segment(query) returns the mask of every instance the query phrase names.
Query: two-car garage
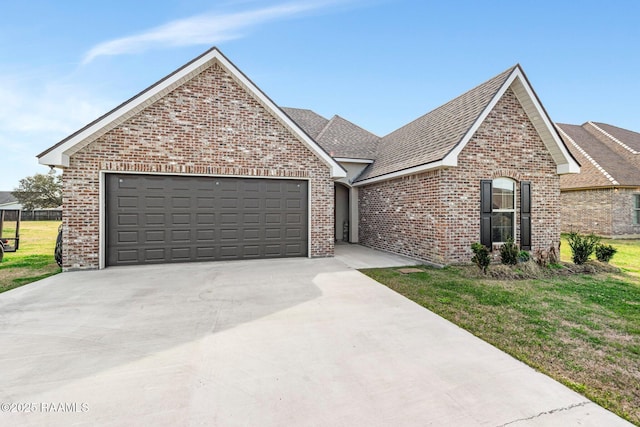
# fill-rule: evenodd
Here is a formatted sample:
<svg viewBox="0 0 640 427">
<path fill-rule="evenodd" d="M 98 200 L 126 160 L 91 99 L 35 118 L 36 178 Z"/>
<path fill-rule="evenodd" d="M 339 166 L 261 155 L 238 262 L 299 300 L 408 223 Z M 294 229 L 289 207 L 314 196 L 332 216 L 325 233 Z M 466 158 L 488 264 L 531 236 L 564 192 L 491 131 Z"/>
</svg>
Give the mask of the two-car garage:
<svg viewBox="0 0 640 427">
<path fill-rule="evenodd" d="M 334 181 L 347 177 L 341 165 L 218 50 L 214 47 L 38 155 L 41 164 L 63 169 L 62 263 L 65 271 L 145 264 L 294 257 L 325 257 L 334 255 Z"/>
<path fill-rule="evenodd" d="M 105 174 L 105 240 L 106 266 L 140 264 L 308 256 L 308 184 L 307 180 L 133 174 Z"/>
</svg>

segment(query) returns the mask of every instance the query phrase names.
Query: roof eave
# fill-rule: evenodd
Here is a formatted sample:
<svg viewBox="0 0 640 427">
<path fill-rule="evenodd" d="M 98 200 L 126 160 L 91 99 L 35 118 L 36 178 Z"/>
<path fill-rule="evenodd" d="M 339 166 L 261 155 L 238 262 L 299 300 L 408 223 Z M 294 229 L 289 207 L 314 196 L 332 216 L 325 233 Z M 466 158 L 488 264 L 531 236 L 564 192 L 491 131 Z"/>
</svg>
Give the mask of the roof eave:
<svg viewBox="0 0 640 427">
<path fill-rule="evenodd" d="M 453 166 L 457 166 L 457 159 L 455 163 L 453 163 L 448 160 L 443 159 L 425 164 L 377 176 L 369 178 L 353 183 L 353 187 L 357 187 L 399 178 L 406 176 L 418 174 L 439 169 L 442 169 Z"/>
<path fill-rule="evenodd" d="M 544 108 L 533 90 L 520 66 L 518 64 L 485 108 L 457 145 L 445 156 L 445 161 L 457 164 L 457 158 L 489 114 L 508 89 L 512 89 L 550 153 L 557 167 L 557 174 L 580 173 L 580 167 L 569 151 L 557 132 Z"/>
<path fill-rule="evenodd" d="M 40 163 L 48 166 L 69 167 L 69 156 L 76 152 L 147 107 L 216 62 L 226 70 L 234 79 L 238 83 L 248 91 L 288 129 L 331 170 L 331 178 L 336 179 L 347 177 L 346 171 L 290 118 L 261 90 L 215 47 L 195 59 L 83 128 L 37 156 Z"/>
</svg>

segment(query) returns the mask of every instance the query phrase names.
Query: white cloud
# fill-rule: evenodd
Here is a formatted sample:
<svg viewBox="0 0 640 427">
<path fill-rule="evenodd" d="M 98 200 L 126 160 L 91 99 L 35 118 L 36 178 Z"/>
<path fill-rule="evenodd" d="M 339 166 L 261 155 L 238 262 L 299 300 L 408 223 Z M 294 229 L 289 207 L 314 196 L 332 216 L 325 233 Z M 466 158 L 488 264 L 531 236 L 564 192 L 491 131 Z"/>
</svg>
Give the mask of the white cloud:
<svg viewBox="0 0 640 427">
<path fill-rule="evenodd" d="M 83 58 L 83 64 L 89 63 L 99 56 L 109 56 L 141 52 L 155 47 L 199 45 L 212 45 L 225 41 L 242 37 L 244 31 L 253 26 L 270 21 L 296 15 L 308 11 L 321 8 L 335 2 L 325 1 L 323 2 L 293 2 L 260 9 L 241 12 L 224 14 L 210 13 L 198 15 L 189 18 L 173 21 L 136 35 L 116 39 L 101 43 L 90 49 Z"/>
<path fill-rule="evenodd" d="M 0 75 L 0 155 L 1 161 L 0 190 L 11 190 L 17 186 L 19 179 L 38 173 L 46 173 L 47 169 L 37 162 L 36 155 L 102 114 L 112 102 L 90 93 L 80 85 L 55 82 L 44 82 L 38 79 L 24 79 L 20 76 Z"/>
</svg>

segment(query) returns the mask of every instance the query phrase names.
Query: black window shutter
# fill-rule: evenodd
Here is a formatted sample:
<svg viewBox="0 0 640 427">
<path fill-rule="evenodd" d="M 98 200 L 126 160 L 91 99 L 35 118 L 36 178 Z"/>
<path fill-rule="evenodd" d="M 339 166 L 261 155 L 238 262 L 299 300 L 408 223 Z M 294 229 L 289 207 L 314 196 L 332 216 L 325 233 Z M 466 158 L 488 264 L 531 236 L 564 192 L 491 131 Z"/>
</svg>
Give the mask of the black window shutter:
<svg viewBox="0 0 640 427">
<path fill-rule="evenodd" d="M 520 212 L 521 216 L 520 239 L 520 245 L 522 250 L 531 250 L 531 181 L 521 181 L 520 186 Z"/>
<path fill-rule="evenodd" d="M 480 243 L 491 250 L 492 248 L 491 224 L 492 202 L 492 180 L 481 180 L 481 187 L 480 202 L 481 206 L 480 219 Z"/>
</svg>

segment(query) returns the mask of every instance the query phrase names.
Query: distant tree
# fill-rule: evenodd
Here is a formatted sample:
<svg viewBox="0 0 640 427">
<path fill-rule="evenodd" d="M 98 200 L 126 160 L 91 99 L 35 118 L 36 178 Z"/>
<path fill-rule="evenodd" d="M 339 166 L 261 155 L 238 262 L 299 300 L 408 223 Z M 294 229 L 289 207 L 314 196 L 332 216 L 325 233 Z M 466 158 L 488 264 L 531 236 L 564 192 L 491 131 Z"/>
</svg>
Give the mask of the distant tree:
<svg viewBox="0 0 640 427">
<path fill-rule="evenodd" d="M 24 178 L 19 181 L 19 185 L 12 193 L 21 204 L 25 210 L 31 210 L 39 208 L 58 208 L 62 203 L 62 183 L 60 175 L 50 174 L 36 174 L 36 175 Z"/>
</svg>

